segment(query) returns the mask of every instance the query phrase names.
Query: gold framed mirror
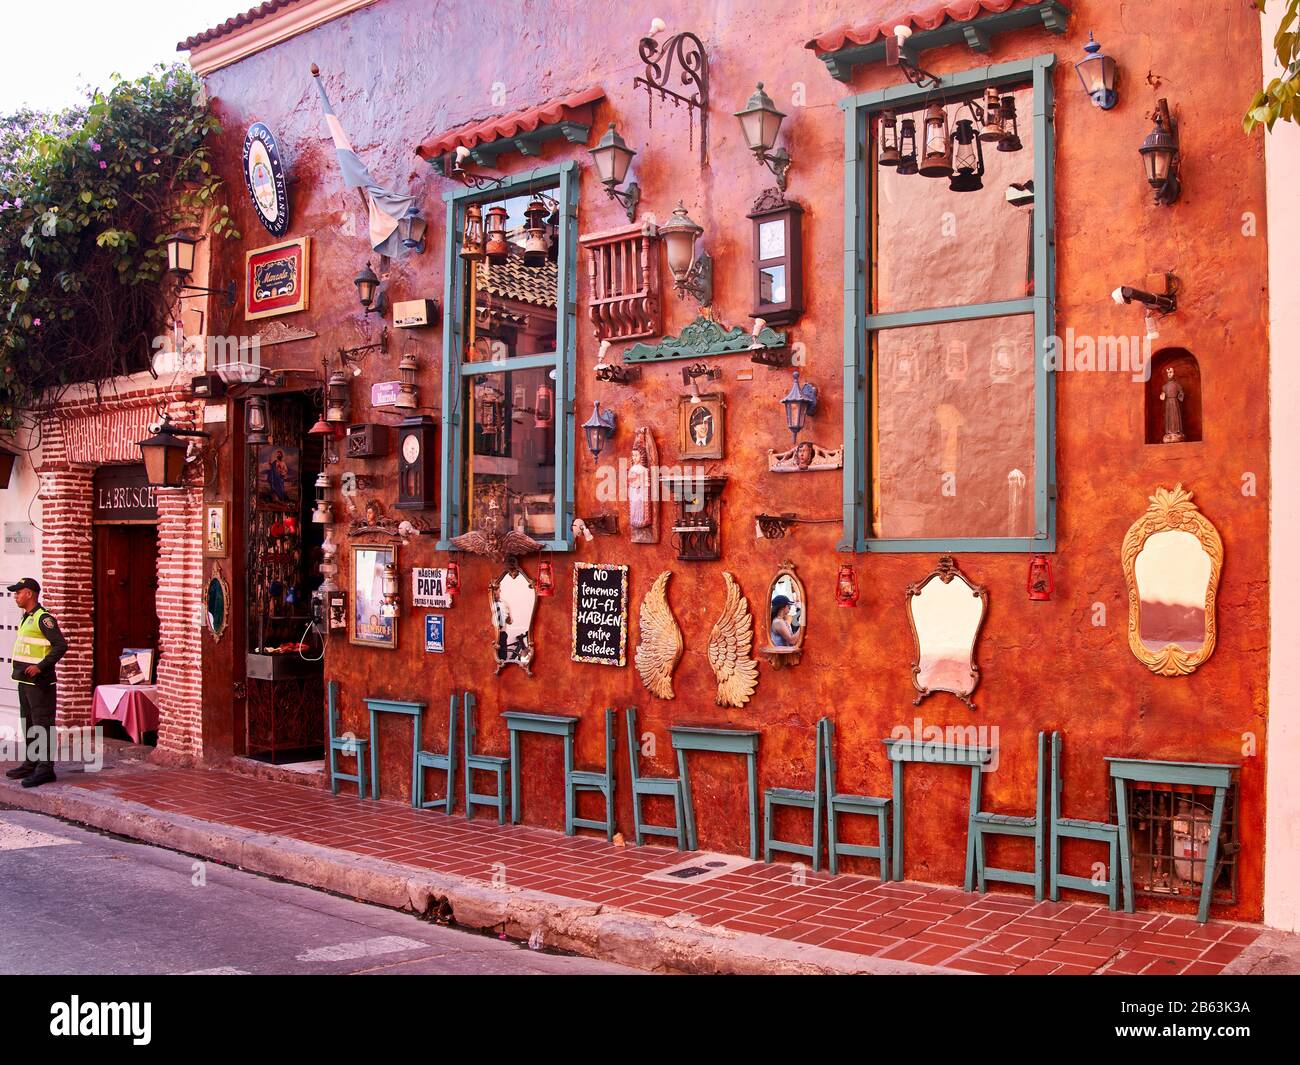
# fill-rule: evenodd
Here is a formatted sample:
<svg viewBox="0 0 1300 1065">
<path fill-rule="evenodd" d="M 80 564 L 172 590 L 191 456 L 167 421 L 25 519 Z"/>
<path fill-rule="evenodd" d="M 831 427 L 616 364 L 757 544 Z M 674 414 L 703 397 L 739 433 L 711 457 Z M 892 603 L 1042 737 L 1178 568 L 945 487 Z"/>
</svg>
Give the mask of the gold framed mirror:
<svg viewBox="0 0 1300 1065">
<path fill-rule="evenodd" d="M 218 566 L 208 581 L 206 592 L 206 625 L 215 642 L 219 642 L 227 628 L 230 593 L 228 584 Z"/>
<path fill-rule="evenodd" d="M 784 561 L 769 586 L 767 606 L 767 644 L 762 651 L 774 668 L 798 664 L 801 657 L 807 622 L 807 603 L 805 590 L 792 562 Z"/>
<path fill-rule="evenodd" d="M 489 585 L 492 620 L 495 633 L 494 653 L 497 674 L 510 663 L 519 666 L 530 676 L 534 650 L 531 637 L 531 625 L 536 605 L 537 594 L 534 581 L 512 560 L 511 566 Z"/>
<path fill-rule="evenodd" d="M 1192 494 L 1177 484 L 1173 490 L 1157 487 L 1146 511 L 1131 525 L 1123 541 L 1121 559 L 1129 600 L 1129 645 L 1137 660 L 1162 677 L 1190 674 L 1210 657 L 1216 644 L 1216 597 L 1224 550 L 1217 530 L 1192 501 Z"/>
<path fill-rule="evenodd" d="M 987 609 L 987 591 L 984 586 L 972 583 L 960 572 L 952 556 L 941 556 L 936 569 L 922 581 L 909 586 L 907 590 L 908 616 L 916 646 L 916 659 L 912 668 L 914 686 L 919 691 L 913 705 L 919 705 L 925 697 L 939 691 L 950 692 L 972 710 L 976 709 L 971 696 L 979 681 L 980 671 L 975 662 L 975 647 Z"/>
</svg>

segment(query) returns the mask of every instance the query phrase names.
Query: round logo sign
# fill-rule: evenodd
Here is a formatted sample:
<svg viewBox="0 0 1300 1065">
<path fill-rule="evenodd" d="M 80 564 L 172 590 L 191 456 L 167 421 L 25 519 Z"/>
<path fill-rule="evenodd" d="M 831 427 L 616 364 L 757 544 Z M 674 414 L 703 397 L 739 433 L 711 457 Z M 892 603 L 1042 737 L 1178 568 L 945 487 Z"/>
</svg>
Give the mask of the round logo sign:
<svg viewBox="0 0 1300 1065">
<path fill-rule="evenodd" d="M 243 154 L 244 176 L 255 211 L 265 228 L 275 237 L 283 236 L 288 226 L 289 210 L 288 195 L 284 171 L 277 142 L 267 126 L 261 122 L 251 125 L 246 136 Z"/>
</svg>

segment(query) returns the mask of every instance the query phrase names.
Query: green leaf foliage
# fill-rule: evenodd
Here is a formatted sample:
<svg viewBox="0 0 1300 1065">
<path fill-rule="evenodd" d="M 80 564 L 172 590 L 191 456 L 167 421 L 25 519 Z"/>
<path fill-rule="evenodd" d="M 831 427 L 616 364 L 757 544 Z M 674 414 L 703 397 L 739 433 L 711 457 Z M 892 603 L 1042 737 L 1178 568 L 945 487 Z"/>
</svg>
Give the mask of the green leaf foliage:
<svg viewBox="0 0 1300 1065">
<path fill-rule="evenodd" d="M 1272 79 L 1266 87 L 1254 96 L 1243 118 L 1243 128 L 1248 135 L 1261 125 L 1270 132 L 1277 121 L 1300 122 L 1300 110 L 1297 105 L 1297 93 L 1300 88 L 1300 0 L 1286 0 L 1286 7 L 1274 39 L 1274 54 L 1284 73 L 1281 77 Z M 1265 12 L 1267 0 L 1255 0 L 1257 9 Z"/>
</svg>

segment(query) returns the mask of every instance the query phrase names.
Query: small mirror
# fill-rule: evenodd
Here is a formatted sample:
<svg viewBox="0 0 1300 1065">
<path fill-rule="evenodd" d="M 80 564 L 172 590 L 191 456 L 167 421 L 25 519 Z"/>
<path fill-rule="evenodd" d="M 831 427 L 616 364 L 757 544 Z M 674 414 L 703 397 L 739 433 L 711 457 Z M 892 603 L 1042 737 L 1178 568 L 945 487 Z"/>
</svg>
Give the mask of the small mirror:
<svg viewBox="0 0 1300 1065">
<path fill-rule="evenodd" d="M 1213 651 L 1216 637 L 1215 604 L 1222 559 L 1222 544 L 1216 529 L 1191 501 L 1191 494 L 1177 485 L 1173 491 L 1158 487 L 1147 510 L 1129 530 L 1121 551 L 1130 604 L 1129 642 L 1135 656 L 1153 671 L 1165 676 L 1185 675 L 1195 670 Z"/>
<path fill-rule="evenodd" d="M 974 711 L 975 705 L 970 697 L 979 681 L 979 670 L 975 662 L 975 645 L 987 606 L 987 592 L 984 587 L 970 583 L 958 570 L 951 555 L 939 558 L 938 568 L 920 583 L 911 585 L 907 591 L 909 616 L 917 651 L 917 659 L 913 666 L 913 682 L 919 693 L 913 704 L 918 706 L 926 696 L 939 691 L 950 692 Z"/>
<path fill-rule="evenodd" d="M 535 582 L 515 564 L 509 569 L 490 585 L 492 617 L 496 638 L 494 651 L 497 673 L 508 664 L 518 665 L 531 676 L 531 666 L 534 650 L 531 640 L 531 623 L 536 603 Z"/>
<path fill-rule="evenodd" d="M 806 599 L 804 589 L 792 563 L 787 561 L 782 564 L 771 584 L 768 597 L 768 645 L 763 650 L 774 668 L 798 664 L 806 631 Z"/>
<path fill-rule="evenodd" d="M 206 624 L 214 639 L 219 641 L 227 627 L 227 609 L 229 590 L 226 582 L 218 572 L 212 576 L 208 582 L 206 596 Z"/>
</svg>

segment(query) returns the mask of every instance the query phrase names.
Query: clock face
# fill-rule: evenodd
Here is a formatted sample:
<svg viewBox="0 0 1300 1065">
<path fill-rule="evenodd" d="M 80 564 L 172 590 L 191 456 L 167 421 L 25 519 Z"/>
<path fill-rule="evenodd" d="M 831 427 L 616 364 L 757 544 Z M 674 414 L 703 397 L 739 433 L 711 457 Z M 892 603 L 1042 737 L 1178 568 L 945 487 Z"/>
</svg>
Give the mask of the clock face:
<svg viewBox="0 0 1300 1065">
<path fill-rule="evenodd" d="M 412 464 L 416 463 L 420 455 L 421 449 L 421 443 L 418 435 L 414 433 L 410 433 L 404 437 L 402 444 L 402 453 L 403 457 L 408 464 Z"/>
</svg>

